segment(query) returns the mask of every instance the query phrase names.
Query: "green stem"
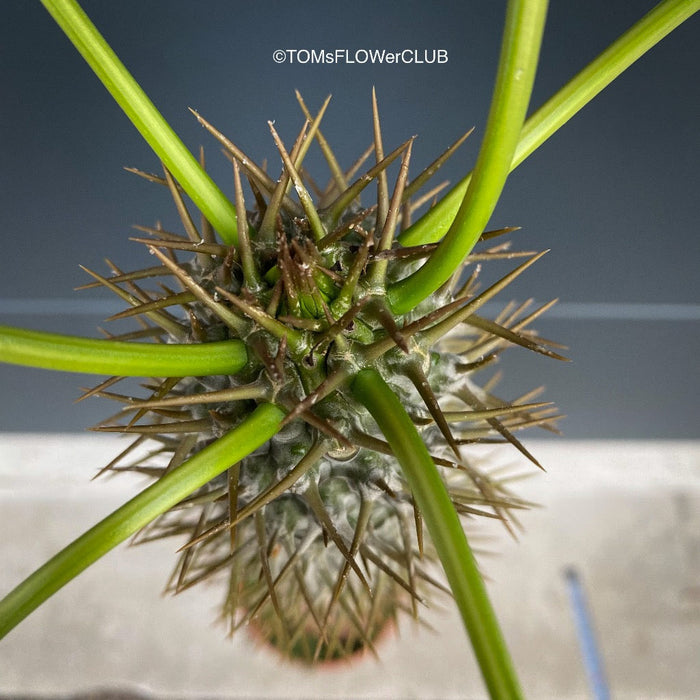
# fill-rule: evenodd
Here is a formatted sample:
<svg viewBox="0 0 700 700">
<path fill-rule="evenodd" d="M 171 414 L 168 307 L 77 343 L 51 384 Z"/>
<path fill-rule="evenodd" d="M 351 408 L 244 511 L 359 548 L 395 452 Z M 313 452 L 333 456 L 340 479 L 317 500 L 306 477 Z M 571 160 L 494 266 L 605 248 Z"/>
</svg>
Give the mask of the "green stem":
<svg viewBox="0 0 700 700">
<path fill-rule="evenodd" d="M 237 239 L 235 208 L 211 179 L 175 133 L 119 59 L 75 0 L 40 0 L 96 74 L 156 154 L 164 163 L 207 219 L 227 243 L 235 243 Z"/>
<path fill-rule="evenodd" d="M 232 340 L 190 345 L 133 343 L 99 339 L 92 339 L 0 326 L 0 361 L 25 366 L 64 371 L 123 376 L 147 376 L 170 377 L 201 376 L 238 373 L 247 362 L 247 354 L 244 343 L 239 340 Z"/>
<path fill-rule="evenodd" d="M 262 445 L 277 432 L 284 413 L 273 405 L 263 404 L 244 422 L 182 464 L 112 513 L 69 545 L 31 575 L 0 601 L 0 639 L 22 620 L 54 593 L 110 550 L 196 490 Z"/>
<path fill-rule="evenodd" d="M 506 646 L 475 560 L 452 502 L 436 467 L 410 418 L 399 400 L 376 370 L 366 369 L 358 373 L 351 386 L 354 396 L 370 411 L 389 443 L 411 489 L 435 546 L 473 646 L 475 654 L 491 697 L 512 700 L 523 696 Z"/>
<path fill-rule="evenodd" d="M 534 81 L 546 14 L 547 0 L 509 0 L 497 77 L 485 134 L 473 176 L 456 216 L 443 240 L 424 265 L 408 277 L 391 286 L 387 291 L 389 302 L 396 314 L 406 313 L 445 283 L 460 266 L 479 238 L 492 214 L 505 183 L 524 121 Z"/>
<path fill-rule="evenodd" d="M 521 133 L 511 166 L 511 172 L 625 70 L 672 31 L 700 9 L 700 0 L 664 0 L 630 28 L 535 112 L 526 122 Z M 472 177 L 472 172 L 464 178 L 434 207 L 397 238 L 404 247 L 437 242 L 443 237 L 454 219 Z"/>
<path fill-rule="evenodd" d="M 522 131 L 511 169 L 515 168 L 598 94 L 633 63 L 674 29 L 700 9 L 700 0 L 664 0 L 622 35 L 599 56 L 578 74 L 529 118 Z"/>
</svg>

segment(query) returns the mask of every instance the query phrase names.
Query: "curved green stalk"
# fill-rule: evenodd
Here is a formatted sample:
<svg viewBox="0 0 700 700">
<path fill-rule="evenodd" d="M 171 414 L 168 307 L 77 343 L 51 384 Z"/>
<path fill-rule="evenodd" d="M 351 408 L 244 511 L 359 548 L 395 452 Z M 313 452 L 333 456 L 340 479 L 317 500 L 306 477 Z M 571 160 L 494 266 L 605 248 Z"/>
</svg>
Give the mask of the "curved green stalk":
<svg viewBox="0 0 700 700">
<path fill-rule="evenodd" d="M 125 67 L 75 0 L 40 0 L 96 74 L 156 154 L 160 158 L 207 219 L 227 243 L 235 243 L 237 239 L 236 215 L 234 207 L 195 159 Z"/>
<path fill-rule="evenodd" d="M 354 396 L 370 411 L 390 445 L 410 486 L 443 566 L 469 636 L 491 697 L 512 700 L 523 697 L 517 678 L 482 579 L 458 517 L 442 480 L 424 444 L 400 401 L 385 382 L 379 373 L 372 369 L 359 371 L 351 386 Z"/>
<path fill-rule="evenodd" d="M 672 31 L 700 9 L 700 0 L 664 0 L 635 24 L 581 71 L 533 114 L 526 122 L 522 130 L 511 166 L 511 172 L 625 70 Z M 453 221 L 471 180 L 472 172 L 458 183 L 431 209 L 397 238 L 404 247 L 437 242 L 443 237 Z"/>
<path fill-rule="evenodd" d="M 63 371 L 123 376 L 143 376 L 176 377 L 233 374 L 241 370 L 247 361 L 247 352 L 243 341 L 233 340 L 190 345 L 133 343 L 99 339 L 92 339 L 0 326 L 0 362 Z"/>
<path fill-rule="evenodd" d="M 14 589 L 0 603 L 0 639 L 54 593 L 110 550 L 196 490 L 262 445 L 277 432 L 284 415 L 280 409 L 270 404 L 262 404 L 244 422 L 163 477 L 101 521 L 61 551 Z"/>
<path fill-rule="evenodd" d="M 460 266 L 481 235 L 495 207 L 505 183 L 523 125 L 533 86 L 547 9 L 547 0 L 509 0 L 497 77 L 485 134 L 471 181 L 453 223 L 439 246 L 422 267 L 408 277 L 391 286 L 387 291 L 388 301 L 397 314 L 406 313 L 439 288 Z"/>
<path fill-rule="evenodd" d="M 522 131 L 511 169 L 515 168 L 521 163 L 575 114 L 640 57 L 678 26 L 700 9 L 700 0 L 664 0 L 622 35 L 599 56 L 578 74 L 529 118 Z"/>
</svg>

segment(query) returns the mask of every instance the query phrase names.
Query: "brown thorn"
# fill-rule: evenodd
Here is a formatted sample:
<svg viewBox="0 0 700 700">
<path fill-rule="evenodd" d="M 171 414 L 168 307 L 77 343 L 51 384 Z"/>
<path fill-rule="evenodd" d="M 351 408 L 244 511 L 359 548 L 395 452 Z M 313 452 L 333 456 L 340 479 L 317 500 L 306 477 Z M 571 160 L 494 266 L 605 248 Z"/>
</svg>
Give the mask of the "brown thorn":
<svg viewBox="0 0 700 700">
<path fill-rule="evenodd" d="M 336 441 L 342 447 L 349 449 L 354 449 L 354 445 L 341 433 L 326 420 L 308 410 L 301 413 L 300 417 L 311 426 L 319 430 Z"/>
<path fill-rule="evenodd" d="M 487 251 L 475 253 L 474 252 L 470 253 L 466 261 L 468 263 L 498 260 L 508 260 L 529 257 L 536 254 L 536 251 L 531 251 Z"/>
<path fill-rule="evenodd" d="M 374 151 L 374 145 L 373 141 L 347 171 L 346 170 L 345 176 L 346 180 L 349 180 L 356 175 L 360 168 L 367 159 L 371 156 Z"/>
<path fill-rule="evenodd" d="M 196 434 L 191 434 L 185 436 L 179 441 L 171 458 L 169 461 L 164 473 L 168 473 L 182 464 L 188 457 L 191 451 L 197 443 L 198 437 Z"/>
<path fill-rule="evenodd" d="M 416 503 L 414 498 L 413 505 L 414 521 L 418 551 L 421 558 L 424 556 L 424 540 L 423 517 L 421 511 Z"/>
<path fill-rule="evenodd" d="M 531 300 L 529 300 L 514 309 L 514 304 L 507 305 L 503 311 L 497 316 L 496 323 L 505 326 L 511 323 L 510 331 L 516 332 L 522 330 L 533 321 L 552 307 L 558 301 L 555 299 L 543 305 L 515 323 L 515 318 L 529 306 Z M 466 359 L 481 355 L 496 348 L 501 344 L 498 338 L 485 333 L 485 340 L 472 346 L 466 353 L 462 353 Z M 537 343 L 542 346 L 546 343 L 554 347 L 565 349 L 567 347 L 556 343 L 552 343 L 535 337 L 529 337 L 530 340 Z"/>
<path fill-rule="evenodd" d="M 418 175 L 411 183 L 407 185 L 402 199 L 406 200 L 425 184 L 454 153 L 473 132 L 475 127 L 473 127 L 459 138 Z M 436 192 L 428 193 L 432 196 Z"/>
<path fill-rule="evenodd" d="M 335 226 L 337 221 L 345 210 L 352 202 L 364 189 L 368 185 L 381 173 L 385 171 L 389 166 L 408 146 L 411 138 L 402 144 L 372 167 L 363 175 L 352 183 L 345 191 L 340 194 L 327 206 L 323 210 L 319 212 L 323 220 L 331 226 Z M 377 228 L 379 228 L 379 222 L 377 219 Z"/>
<path fill-rule="evenodd" d="M 408 169 L 412 150 L 413 140 L 412 138 L 403 154 L 393 194 L 387 208 L 380 235 L 375 250 L 379 252 L 390 249 L 393 241 L 399 213 L 401 209 L 401 198 L 405 184 L 408 178 Z M 383 260 L 374 262 L 370 277 L 371 282 L 375 285 L 383 285 L 388 262 Z M 377 216 L 380 216 L 380 207 L 378 207 Z"/>
<path fill-rule="evenodd" d="M 203 127 L 217 139 L 224 147 L 230 156 L 238 160 L 245 171 L 248 173 L 257 181 L 269 192 L 274 191 L 276 184 L 270 177 L 227 138 L 202 117 L 196 110 L 189 108 L 189 109 Z M 301 214 L 300 208 L 291 200 L 287 199 L 284 206 L 287 207 L 297 215 Z"/>
<path fill-rule="evenodd" d="M 173 377 L 164 379 L 162 383 L 158 387 L 153 390 L 152 397 L 161 398 L 166 395 L 180 382 L 180 378 L 171 378 Z M 128 427 L 133 425 L 145 415 L 149 411 L 146 409 L 139 409 L 129 422 Z M 133 399 L 130 403 L 133 405 Z M 131 410 L 131 405 L 128 409 Z"/>
<path fill-rule="evenodd" d="M 161 276 L 170 274 L 168 269 L 164 266 L 154 266 L 136 271 L 119 275 L 115 275 L 109 278 L 110 281 L 117 284 L 129 281 L 133 281 L 147 278 Z M 73 288 L 76 291 L 101 287 L 99 282 L 92 282 Z"/>
<path fill-rule="evenodd" d="M 281 226 L 278 226 L 278 219 L 283 201 L 286 196 L 287 187 L 291 177 L 290 166 L 291 160 L 281 143 L 278 136 L 275 142 L 284 162 L 284 169 L 274 188 L 271 192 L 271 196 L 264 216 L 258 230 L 258 239 L 273 242 L 275 235 L 275 231 L 281 230 Z M 307 119 L 297 140 L 296 147 L 299 144 L 309 125 L 309 121 Z M 273 134 L 273 139 L 277 136 L 271 121 L 267 122 Z"/>
<path fill-rule="evenodd" d="M 563 361 L 570 361 L 569 359 L 552 351 L 527 337 L 512 330 L 475 314 L 473 314 L 466 318 L 464 322 L 469 325 L 480 329 L 491 335 L 496 336 L 506 341 L 520 346 L 551 358 Z"/>
<path fill-rule="evenodd" d="M 143 443 L 148 439 L 147 436 L 140 436 L 132 442 L 106 465 L 99 470 L 97 472 L 92 478 L 91 480 L 97 479 L 105 473 L 111 470 L 125 457 L 137 447 Z"/>
<path fill-rule="evenodd" d="M 425 604 L 425 601 L 416 590 L 411 587 L 405 580 L 390 567 L 366 544 L 362 544 L 360 548 L 361 553 L 365 557 L 382 571 L 395 581 L 398 585 L 409 593 L 411 597 L 416 599 L 420 603 Z"/>
<path fill-rule="evenodd" d="M 201 213 L 200 222 L 200 227 L 202 231 L 202 237 L 205 242 L 211 243 L 215 243 L 216 241 L 215 233 L 212 225 L 205 216 L 204 213 Z M 206 170 L 206 162 L 204 150 L 204 147 L 200 145 L 199 152 L 199 163 L 203 171 Z"/>
<path fill-rule="evenodd" d="M 315 239 L 317 242 L 323 239 L 326 233 L 318 213 L 312 199 L 307 190 L 296 168 L 296 164 L 287 152 L 272 122 L 267 121 L 276 145 L 281 156 L 286 170 L 286 177 L 280 178 L 280 185 L 284 182 L 285 189 L 290 178 L 294 185 L 298 196 L 305 213 Z M 260 230 L 260 235 L 264 236 L 266 220 L 268 215 L 266 211 L 266 215 Z"/>
<path fill-rule="evenodd" d="M 334 322 L 325 330 L 309 352 L 309 356 L 316 352 L 323 343 L 332 341 L 334 337 L 345 330 L 352 322 L 356 316 L 372 297 L 363 297 L 336 321 Z"/>
<path fill-rule="evenodd" d="M 293 262 L 285 233 L 279 232 L 277 238 L 277 242 L 279 254 L 277 262 L 281 275 L 288 302 L 294 315 L 301 316 L 301 309 L 297 287 L 299 282 L 295 279 L 294 271 L 297 269 Z"/>
<path fill-rule="evenodd" d="M 383 250 L 379 252 L 374 252 L 371 256 L 371 260 L 380 260 L 384 259 L 388 260 L 411 259 L 419 259 L 429 257 L 439 245 L 437 242 L 432 244 L 426 244 L 409 247 L 396 248 Z"/>
<path fill-rule="evenodd" d="M 250 242 L 248 225 L 239 168 L 238 161 L 234 160 L 233 164 L 234 174 L 234 183 L 236 214 L 238 234 L 238 243 L 245 282 L 248 287 L 257 291 L 262 285 L 255 262 Z"/>
<path fill-rule="evenodd" d="M 411 214 L 416 211 L 425 204 L 433 199 L 433 207 L 437 196 L 437 195 L 449 185 L 449 181 L 443 181 L 424 194 L 424 195 L 410 202 L 409 210 Z"/>
<path fill-rule="evenodd" d="M 362 273 L 368 258 L 370 246 L 373 244 L 373 236 L 367 236 L 357 253 L 349 271 L 345 282 L 333 304 L 342 313 L 346 312 L 352 304 L 358 282 Z"/>
<path fill-rule="evenodd" d="M 264 198 L 260 188 L 254 178 L 247 172 L 245 172 L 246 178 L 254 197 L 256 206 L 261 220 L 263 218 L 267 208 L 267 203 Z M 239 161 L 232 157 L 230 159 L 232 163 L 238 163 Z"/>
<path fill-rule="evenodd" d="M 360 545 L 364 536 L 371 515 L 372 503 L 361 495 L 360 507 L 349 553 L 352 558 L 356 557 Z M 349 561 L 346 559 L 339 573 L 324 619 L 324 625 L 327 623 L 333 608 L 340 596 L 347 579 L 350 569 Z"/>
<path fill-rule="evenodd" d="M 534 464 L 544 471 L 543 467 L 537 460 L 507 428 L 496 418 L 486 418 L 487 422 L 492 427 Z M 464 384 L 456 394 L 464 401 L 476 410 L 484 411 L 486 407 L 472 391 Z"/>
<path fill-rule="evenodd" d="M 203 242 L 199 244 L 180 239 L 169 240 L 164 238 L 157 241 L 136 237 L 129 237 L 130 241 L 141 243 L 145 245 L 155 245 L 172 250 L 179 250 L 196 253 L 200 255 L 223 257 L 229 254 L 229 248 L 220 244 Z"/>
<path fill-rule="evenodd" d="M 409 354 L 410 350 L 404 334 L 398 327 L 394 318 L 383 299 L 379 297 L 374 297 L 371 302 L 369 312 L 382 326 L 389 335 L 393 341 L 404 353 Z"/>
<path fill-rule="evenodd" d="M 184 305 L 197 299 L 191 292 L 187 291 L 161 298 L 142 304 L 135 306 L 113 315 L 109 316 L 105 321 L 111 321 L 120 320 L 142 314 L 146 314 L 151 311 L 167 308 L 173 306 Z"/>
<path fill-rule="evenodd" d="M 279 315 L 276 319 L 285 324 L 298 329 L 316 332 L 321 332 L 326 328 L 326 324 L 317 319 L 307 318 L 300 318 L 295 316 L 283 315 Z"/>
<path fill-rule="evenodd" d="M 157 311 L 153 311 L 146 314 L 153 322 L 179 341 L 184 341 L 186 337 L 186 332 L 182 325 L 166 313 Z M 138 298 L 132 294 L 123 290 L 109 280 L 83 266 L 79 266 L 86 272 L 116 294 L 133 306 L 137 306 L 144 301 L 150 301 L 150 298 Z"/>
<path fill-rule="evenodd" d="M 194 556 L 196 552 L 193 548 L 181 554 L 178 564 L 179 571 L 177 577 L 177 581 L 175 584 L 175 591 L 176 593 L 183 589 L 186 584 L 186 577 L 190 567 L 193 563 Z M 210 508 L 210 505 L 205 505 L 201 512 L 200 516 L 192 531 L 194 536 L 201 532 L 206 522 Z"/>
<path fill-rule="evenodd" d="M 197 229 L 187 209 L 180 191 L 175 185 L 175 181 L 167 167 L 163 163 L 163 168 L 166 180 L 175 204 L 179 215 L 188 237 L 192 243 L 199 244 L 204 242 Z"/>
<path fill-rule="evenodd" d="M 302 181 L 301 174 L 302 163 L 318 131 L 321 122 L 331 99 L 330 93 L 322 104 L 316 116 L 312 119 L 309 114 L 306 120 L 310 123 L 308 133 L 302 132 L 290 155 L 294 168 L 300 173 L 300 181 Z"/>
<path fill-rule="evenodd" d="M 308 487 L 304 493 L 305 499 L 314 514 L 318 520 L 323 530 L 326 532 L 360 580 L 370 597 L 372 596 L 372 591 L 363 573 L 338 532 L 335 527 L 324 505 L 315 482 L 311 481 Z"/>
<path fill-rule="evenodd" d="M 343 191 L 348 187 L 343 173 L 327 141 L 319 129 L 316 129 L 315 137 L 318 142 L 324 157 L 330 169 L 339 191 Z M 304 102 L 298 90 L 295 90 L 296 97 L 299 104 L 307 119 L 311 120 L 311 114 Z"/>
<path fill-rule="evenodd" d="M 140 408 L 146 408 L 190 405 L 208 403 L 214 403 L 253 399 L 263 399 L 267 393 L 262 383 L 253 382 L 249 384 L 226 389 L 181 396 L 133 402 L 129 409 Z"/>
<path fill-rule="evenodd" d="M 280 302 L 281 302 L 283 286 L 283 281 L 280 277 L 277 281 L 274 286 L 265 312 L 270 316 L 277 317 Z"/>
<path fill-rule="evenodd" d="M 280 428 L 284 426 L 311 408 L 317 403 L 334 391 L 349 377 L 351 372 L 349 368 L 342 367 L 337 369 L 326 377 L 322 383 L 310 394 L 303 399 L 290 411 L 280 424 Z"/>
<path fill-rule="evenodd" d="M 445 419 L 449 422 L 476 421 L 483 421 L 492 418 L 496 418 L 531 411 L 534 409 L 552 406 L 552 402 L 538 402 L 527 404 L 508 404 L 493 408 L 487 408 L 483 410 L 455 411 L 444 412 Z"/>
<path fill-rule="evenodd" d="M 245 320 L 234 314 L 227 308 L 214 299 L 188 274 L 181 268 L 170 260 L 154 246 L 149 246 L 149 250 L 155 255 L 180 279 L 183 284 L 195 294 L 197 298 L 210 308 L 222 321 L 240 336 L 245 335 L 248 329 L 248 324 Z"/>
<path fill-rule="evenodd" d="M 385 169 L 382 169 L 377 176 L 377 202 L 378 206 L 377 210 L 376 225 L 376 230 L 383 230 L 387 217 L 389 205 L 388 183 Z M 376 91 L 373 85 L 372 92 L 372 108 L 375 154 L 376 163 L 379 163 L 384 157 L 380 123 L 376 95 Z"/>
<path fill-rule="evenodd" d="M 195 546 L 225 530 L 230 526 L 229 518 L 224 518 L 216 524 L 212 526 L 198 537 L 189 541 L 180 547 L 176 552 L 180 552 Z"/>
<path fill-rule="evenodd" d="M 276 319 L 268 315 L 263 309 L 253 306 L 239 297 L 222 288 L 217 286 L 215 290 L 229 301 L 247 316 L 260 326 L 279 339 L 285 338 L 293 351 L 297 351 L 302 342 L 301 335 L 297 332 L 281 323 Z"/>
<path fill-rule="evenodd" d="M 131 228 L 147 233 L 157 239 L 167 239 L 184 243 L 192 243 L 186 236 L 183 236 L 174 232 L 164 230 L 158 221 L 156 226 L 152 227 L 139 224 L 132 224 Z"/>
<path fill-rule="evenodd" d="M 126 165 L 123 169 L 128 172 L 142 178 L 148 181 L 168 187 L 168 183 L 164 177 L 151 173 L 146 172 L 134 167 L 126 167 Z M 183 191 L 180 185 L 176 183 L 176 185 L 180 191 Z"/>
<path fill-rule="evenodd" d="M 517 226 L 509 226 L 493 230 L 487 231 L 481 234 L 479 241 L 485 241 L 506 234 L 520 230 L 523 227 Z"/>
<path fill-rule="evenodd" d="M 88 429 L 95 432 L 114 432 L 142 434 L 146 435 L 163 433 L 168 434 L 191 433 L 196 432 L 209 433 L 211 429 L 211 421 L 207 419 L 198 419 L 194 420 L 185 420 L 181 421 L 131 426 L 99 426 Z"/>
<path fill-rule="evenodd" d="M 324 457 L 329 447 L 329 442 L 325 440 L 317 440 L 311 448 L 289 472 L 277 482 L 261 493 L 237 512 L 235 519 L 230 520 L 228 527 L 233 527 L 287 491 Z"/>
<path fill-rule="evenodd" d="M 462 458 L 457 444 L 433 390 L 426 376 L 418 362 L 409 362 L 406 368 L 406 374 L 417 390 L 443 436 L 456 456 L 458 460 Z"/>
<path fill-rule="evenodd" d="M 319 631 L 320 639 L 324 643 L 328 644 L 328 640 L 326 635 L 326 631 L 322 624 L 322 623 L 315 610 L 312 598 L 306 585 L 304 580 L 303 575 L 298 566 L 295 565 L 294 572 L 301 595 L 305 602 L 309 613 Z"/>
<path fill-rule="evenodd" d="M 265 522 L 262 514 L 259 510 L 255 515 L 255 526 L 258 543 L 259 554 L 265 581 L 267 585 L 269 596 L 276 614 L 283 623 L 282 630 L 286 633 L 286 627 L 275 589 L 270 568 L 266 541 Z"/>
<path fill-rule="evenodd" d="M 362 222 L 376 210 L 377 205 L 375 204 L 370 207 L 364 209 L 354 216 L 338 225 L 335 229 L 326 235 L 318 244 L 318 249 L 321 250 L 333 243 L 339 240 L 360 226 Z"/>
<path fill-rule="evenodd" d="M 90 389 L 85 389 L 83 394 L 74 400 L 74 404 L 82 401 L 89 397 L 94 396 L 104 390 L 124 379 L 126 377 L 120 376 L 114 376 L 105 380 L 95 387 Z"/>
<path fill-rule="evenodd" d="M 431 344 L 436 342 L 446 333 L 464 320 L 476 311 L 529 267 L 549 251 L 543 251 L 520 265 L 488 288 L 477 297 L 473 299 L 460 309 L 447 318 L 423 332 L 423 337 Z"/>
</svg>

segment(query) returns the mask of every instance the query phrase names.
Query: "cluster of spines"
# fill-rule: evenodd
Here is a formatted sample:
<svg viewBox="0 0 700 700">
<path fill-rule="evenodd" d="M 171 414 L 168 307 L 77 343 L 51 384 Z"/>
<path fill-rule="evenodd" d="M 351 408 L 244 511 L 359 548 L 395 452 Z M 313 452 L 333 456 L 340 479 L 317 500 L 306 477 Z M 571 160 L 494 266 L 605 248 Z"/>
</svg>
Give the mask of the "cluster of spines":
<svg viewBox="0 0 700 700">
<path fill-rule="evenodd" d="M 398 279 L 432 253 L 433 244 L 406 248 L 395 244 L 395 230 L 408 226 L 413 212 L 436 196 L 443 184 L 414 201 L 410 200 L 471 132 L 464 135 L 412 182 L 407 181 L 412 138 L 385 157 L 375 100 L 373 145 L 348 173 L 341 170 L 319 128 L 328 100 L 313 120 L 300 98 L 307 121 L 289 153 L 269 124 L 283 162 L 282 176 L 275 181 L 200 115 L 196 117 L 224 146 L 233 163 L 238 225 L 237 246 L 220 244 L 205 218 L 197 229 L 176 183 L 166 169 L 163 177 L 133 171 L 171 190 L 186 236 L 151 227 L 138 227 L 151 238 L 136 238 L 157 258 L 158 264 L 126 274 L 110 262 L 111 278 L 87 271 L 131 306 L 114 318 L 135 317 L 142 327 L 115 339 L 202 342 L 232 337 L 245 339 L 251 360 L 239 377 L 148 379 L 146 400 L 109 391 L 120 378 L 112 377 L 83 396 L 101 395 L 127 404 L 116 422 L 107 421 L 95 429 L 136 434 L 137 438 L 104 470 L 136 470 L 158 478 L 245 417 L 256 402 L 272 400 L 289 412 L 279 443 L 297 430 L 296 444 L 278 463 L 268 454 L 252 455 L 155 522 L 138 539 L 184 535 L 188 538 L 167 589 L 177 593 L 228 568 L 229 584 L 224 609 L 232 629 L 253 621 L 268 640 L 291 654 L 310 659 L 332 658 L 358 648 L 371 649 L 384 621 L 406 607 L 415 616 L 426 586 L 441 587 L 421 562 L 427 557 L 420 514 L 402 482 L 390 448 L 342 388 L 359 365 L 372 363 L 407 396 L 406 409 L 424 434 L 437 464 L 445 469 L 453 502 L 460 514 L 499 517 L 513 532 L 514 510 L 527 505 L 509 492 L 505 480 L 484 474 L 462 456 L 462 446 L 477 442 L 507 441 L 537 464 L 513 432 L 535 424 L 553 431 L 558 416 L 550 404 L 534 401 L 536 391 L 508 403 L 492 395 L 493 386 L 476 387 L 467 376 L 491 363 L 505 346 L 515 344 L 558 359 L 552 345 L 526 328 L 554 302 L 531 311 L 532 302 L 508 306 L 492 321 L 477 311 L 542 255 L 489 242 L 512 227 L 483 234 L 485 249 L 471 254 L 465 263 L 473 272 L 462 282 L 460 269 L 449 283 L 411 313 L 396 319 L 381 294 L 387 279 Z M 313 139 L 319 143 L 333 175 L 329 186 L 320 191 L 300 165 Z M 336 479 L 357 479 L 354 501 L 340 515 L 318 488 Z M 481 261 L 522 258 L 526 261 L 482 292 L 477 289 Z M 377 181 L 377 204 L 363 209 L 357 199 L 369 183 Z M 240 173 L 246 174 L 257 208 L 247 216 Z M 387 167 L 402 156 L 394 192 L 389 196 Z M 159 444 L 146 459 L 135 457 L 147 439 Z M 373 150 L 377 163 L 352 181 Z M 160 293 L 144 290 L 143 280 L 159 279 Z M 329 568 L 308 572 L 325 555 Z M 354 525 L 338 524 L 353 513 Z M 187 262 L 179 262 L 178 252 L 191 255 Z M 315 190 L 320 204 L 315 205 L 308 190 Z M 288 197 L 293 185 L 300 203 Z M 150 457 L 167 458 L 152 467 Z M 170 276 L 179 290 L 163 283 Z"/>
</svg>

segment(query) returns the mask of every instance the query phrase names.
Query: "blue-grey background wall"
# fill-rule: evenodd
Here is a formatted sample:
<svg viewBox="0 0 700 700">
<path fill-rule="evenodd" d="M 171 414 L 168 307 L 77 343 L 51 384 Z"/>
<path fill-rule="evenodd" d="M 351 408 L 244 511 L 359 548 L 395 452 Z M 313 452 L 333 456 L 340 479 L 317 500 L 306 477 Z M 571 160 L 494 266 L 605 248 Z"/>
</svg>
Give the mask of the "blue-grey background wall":
<svg viewBox="0 0 700 700">
<path fill-rule="evenodd" d="M 521 225 L 518 241 L 527 248 L 553 250 L 510 292 L 515 298 L 562 299 L 560 309 L 537 325 L 542 334 L 569 344 L 572 363 L 560 364 L 513 348 L 502 357 L 504 396 L 541 384 L 569 417 L 561 426 L 568 437 L 698 437 L 699 351 L 697 180 L 699 95 L 697 87 L 697 21 L 695 17 L 644 57 L 512 174 L 492 221 L 493 226 Z M 293 89 L 298 88 L 314 111 L 330 92 L 334 96 L 322 127 L 342 163 L 349 165 L 371 140 L 370 92 L 376 85 L 387 148 L 418 133 L 411 170 L 417 172 L 471 125 L 477 130 L 444 171 L 453 182 L 473 165 L 483 131 L 497 59 L 505 4 L 494 0 L 419 2 L 259 2 L 122 0 L 118 3 L 85 0 L 82 5 L 190 149 L 206 146 L 210 171 L 226 192 L 232 191 L 229 163 L 186 109 L 192 105 L 256 159 L 278 166 L 266 121 L 273 118 L 284 140 L 291 142 L 302 122 Z M 158 170 L 157 160 L 38 1 L 3 0 L 0 48 L 3 247 L 0 259 L 0 322 L 90 336 L 107 311 L 108 295 L 71 291 L 86 280 L 77 263 L 104 272 L 104 256 L 127 268 L 141 264 L 144 250 L 127 241 L 132 223 L 178 225 L 166 192 L 122 171 L 123 165 Z M 532 105 L 536 107 L 653 5 L 649 0 L 552 1 Z M 0 366 L 0 430 L 80 430 L 112 410 L 96 401 L 71 405 L 79 387 L 92 379 Z M 339 49 L 445 49 L 448 63 L 428 65 L 317 65 L 272 61 L 274 49 Z M 323 179 L 322 160 L 314 153 L 309 167 Z"/>
</svg>

